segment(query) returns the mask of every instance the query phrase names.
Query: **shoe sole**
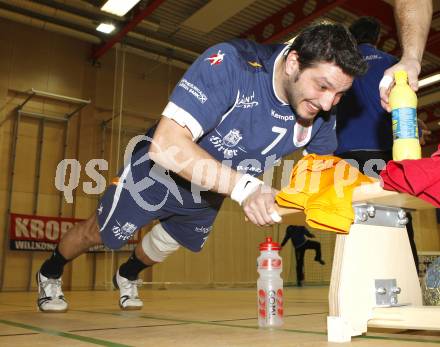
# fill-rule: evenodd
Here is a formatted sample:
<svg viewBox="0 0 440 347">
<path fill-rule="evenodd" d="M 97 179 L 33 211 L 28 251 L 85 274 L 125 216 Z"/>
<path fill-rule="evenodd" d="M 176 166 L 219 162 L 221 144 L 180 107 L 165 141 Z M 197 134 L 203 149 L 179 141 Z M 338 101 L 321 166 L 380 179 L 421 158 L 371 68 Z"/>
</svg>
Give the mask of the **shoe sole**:
<svg viewBox="0 0 440 347">
<path fill-rule="evenodd" d="M 37 308 L 39 312 L 46 313 L 66 313 L 68 310 L 68 308 L 67 308 L 63 310 L 45 310 L 41 309 L 37 304 Z"/>
<path fill-rule="evenodd" d="M 123 307 L 119 302 L 119 306 L 121 310 L 126 311 L 131 311 L 140 310 L 144 307 L 142 306 L 131 306 Z"/>
</svg>

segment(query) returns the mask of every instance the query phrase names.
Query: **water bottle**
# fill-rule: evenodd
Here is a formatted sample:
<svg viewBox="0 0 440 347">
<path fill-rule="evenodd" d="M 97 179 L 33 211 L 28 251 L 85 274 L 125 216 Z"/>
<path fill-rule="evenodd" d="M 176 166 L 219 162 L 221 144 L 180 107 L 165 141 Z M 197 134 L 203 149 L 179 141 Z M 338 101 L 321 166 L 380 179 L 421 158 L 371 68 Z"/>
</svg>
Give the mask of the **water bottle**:
<svg viewBox="0 0 440 347">
<path fill-rule="evenodd" d="M 389 99 L 392 112 L 393 138 L 394 139 L 392 153 L 393 151 L 393 160 L 398 161 L 406 159 L 421 159 L 421 149 L 418 136 L 417 113 L 416 115 L 417 101 L 417 97 L 415 93 L 408 84 L 408 77 L 406 71 L 396 71 L 394 74 L 396 84 L 391 90 Z"/>
<path fill-rule="evenodd" d="M 257 270 L 259 274 L 259 278 L 257 282 L 258 306 L 258 321 L 259 327 L 267 328 L 281 326 L 283 323 L 283 281 L 280 275 L 282 271 L 282 260 L 278 253 L 280 249 L 279 243 L 273 242 L 271 237 L 267 237 L 265 241 L 260 244 L 260 255 L 257 260 Z"/>
</svg>

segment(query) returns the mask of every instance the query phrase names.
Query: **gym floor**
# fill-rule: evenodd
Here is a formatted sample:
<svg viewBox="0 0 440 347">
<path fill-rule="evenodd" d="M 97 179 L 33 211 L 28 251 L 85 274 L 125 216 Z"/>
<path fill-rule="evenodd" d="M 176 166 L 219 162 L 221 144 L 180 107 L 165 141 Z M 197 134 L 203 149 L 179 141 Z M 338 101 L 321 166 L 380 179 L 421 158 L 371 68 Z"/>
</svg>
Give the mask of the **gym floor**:
<svg viewBox="0 0 440 347">
<path fill-rule="evenodd" d="M 267 330 L 258 328 L 256 317 L 256 296 L 255 289 L 213 289 L 199 290 L 193 289 L 141 290 L 140 294 L 144 301 L 144 308 L 139 311 L 121 311 L 118 306 L 118 293 L 114 291 L 102 291 L 64 292 L 70 304 L 70 312 L 59 314 L 44 314 L 36 311 L 35 292 L 0 292 L 0 346 L 135 346 L 193 346 L 256 346 L 343 346 L 339 344 L 327 343 L 326 330 L 326 319 L 328 312 L 328 287 L 291 287 L 285 289 L 285 322 L 282 328 Z M 427 347 L 440 345 L 440 332 L 383 330 L 369 330 L 368 334 L 353 339 L 349 345 L 358 346 L 396 346 Z"/>
</svg>

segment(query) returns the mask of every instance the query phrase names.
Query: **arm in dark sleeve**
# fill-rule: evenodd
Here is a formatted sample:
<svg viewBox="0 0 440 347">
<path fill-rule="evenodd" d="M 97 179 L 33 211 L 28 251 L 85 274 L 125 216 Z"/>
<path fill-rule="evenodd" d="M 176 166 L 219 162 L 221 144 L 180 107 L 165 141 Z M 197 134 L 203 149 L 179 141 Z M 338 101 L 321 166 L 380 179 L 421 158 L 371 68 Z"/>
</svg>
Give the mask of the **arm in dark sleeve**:
<svg viewBox="0 0 440 347">
<path fill-rule="evenodd" d="M 311 233 L 308 229 L 304 227 L 304 233 L 307 237 L 314 238 L 315 236 L 315 235 Z"/>
<path fill-rule="evenodd" d="M 291 237 L 291 230 L 292 226 L 289 226 L 286 230 L 285 236 L 281 244 L 281 247 L 283 247 L 288 241 Z"/>
</svg>

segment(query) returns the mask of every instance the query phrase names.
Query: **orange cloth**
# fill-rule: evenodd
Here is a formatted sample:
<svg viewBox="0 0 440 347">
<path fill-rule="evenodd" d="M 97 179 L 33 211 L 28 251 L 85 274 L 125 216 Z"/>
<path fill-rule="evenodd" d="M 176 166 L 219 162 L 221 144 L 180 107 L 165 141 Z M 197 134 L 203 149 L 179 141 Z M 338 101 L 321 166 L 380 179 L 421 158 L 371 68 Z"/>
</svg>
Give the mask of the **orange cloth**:
<svg viewBox="0 0 440 347">
<path fill-rule="evenodd" d="M 284 188 L 278 194 L 276 198 L 277 203 L 282 206 L 304 209 L 306 216 L 306 222 L 312 227 L 342 233 L 347 233 L 354 219 L 354 214 L 352 206 L 352 195 L 355 188 L 363 183 L 371 183 L 372 179 L 360 173 L 357 169 L 338 157 L 328 156 L 321 156 L 312 154 L 303 158 L 293 169 L 289 186 Z"/>
<path fill-rule="evenodd" d="M 280 206 L 291 207 L 301 209 L 305 208 L 307 202 L 310 197 L 333 183 L 334 169 L 335 165 L 342 159 L 331 156 L 321 156 L 314 154 L 309 154 L 299 161 L 292 170 L 289 185 L 288 187 L 284 187 L 277 195 L 276 200 Z"/>
</svg>

